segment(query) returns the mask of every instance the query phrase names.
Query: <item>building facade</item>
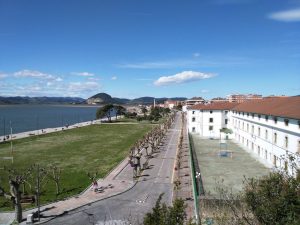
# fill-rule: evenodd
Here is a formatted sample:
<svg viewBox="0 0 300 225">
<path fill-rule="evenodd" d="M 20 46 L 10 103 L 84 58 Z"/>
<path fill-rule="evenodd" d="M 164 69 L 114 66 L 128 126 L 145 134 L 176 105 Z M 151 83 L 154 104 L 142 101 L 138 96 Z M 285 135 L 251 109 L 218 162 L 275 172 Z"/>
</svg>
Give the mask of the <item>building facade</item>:
<svg viewBox="0 0 300 225">
<path fill-rule="evenodd" d="M 235 140 L 246 149 L 251 152 L 262 162 L 267 166 L 287 169 L 291 174 L 296 173 L 291 160 L 289 160 L 289 156 L 297 157 L 295 162 L 299 167 L 300 141 L 300 97 L 287 97 L 285 98 L 269 98 L 257 101 L 251 101 L 238 104 L 210 104 L 203 107 L 198 107 L 194 106 L 189 108 L 187 113 L 188 117 L 188 126 L 189 132 L 196 133 L 203 137 L 216 138 L 220 137 L 220 129 L 225 128 L 232 129 L 232 134 L 228 137 Z"/>
<path fill-rule="evenodd" d="M 262 95 L 254 94 L 246 94 L 248 95 L 240 94 L 235 94 L 228 96 L 228 101 L 231 102 L 241 103 L 246 101 L 253 100 L 259 100 L 263 99 Z"/>
</svg>

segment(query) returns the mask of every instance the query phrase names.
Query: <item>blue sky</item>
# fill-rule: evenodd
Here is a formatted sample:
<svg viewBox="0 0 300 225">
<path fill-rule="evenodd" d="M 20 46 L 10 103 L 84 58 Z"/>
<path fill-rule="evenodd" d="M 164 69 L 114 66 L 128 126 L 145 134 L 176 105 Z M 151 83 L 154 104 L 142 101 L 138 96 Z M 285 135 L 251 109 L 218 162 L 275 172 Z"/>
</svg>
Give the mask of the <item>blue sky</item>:
<svg viewBox="0 0 300 225">
<path fill-rule="evenodd" d="M 144 96 L 167 97 L 183 96 L 188 97 L 201 96 L 205 98 L 222 97 L 234 93 L 256 93 L 266 95 L 300 95 L 300 0 L 294 0 L 156 0 L 71 0 L 26 0 L 0 0 L 0 95 L 5 96 L 25 95 L 30 96 L 73 96 L 88 97 L 99 92 L 107 92 L 113 96 L 131 98 Z"/>
</svg>

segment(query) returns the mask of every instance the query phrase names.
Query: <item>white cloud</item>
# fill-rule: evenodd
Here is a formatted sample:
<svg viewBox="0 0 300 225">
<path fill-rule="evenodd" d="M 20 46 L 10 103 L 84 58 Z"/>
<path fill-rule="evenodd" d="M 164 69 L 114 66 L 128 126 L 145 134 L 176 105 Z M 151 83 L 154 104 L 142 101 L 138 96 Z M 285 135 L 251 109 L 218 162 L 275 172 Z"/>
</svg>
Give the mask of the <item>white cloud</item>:
<svg viewBox="0 0 300 225">
<path fill-rule="evenodd" d="M 86 82 L 73 82 L 69 83 L 68 87 L 67 88 L 68 91 L 74 93 L 79 93 L 92 91 L 97 92 L 97 91 L 100 87 L 100 84 L 96 82 L 92 81 L 88 81 Z"/>
<path fill-rule="evenodd" d="M 268 15 L 268 18 L 275 20 L 286 22 L 293 22 L 300 21 L 300 8 L 298 8 L 296 9 L 287 10 L 285 11 L 275 12 Z"/>
<path fill-rule="evenodd" d="M 85 72 L 72 72 L 71 74 L 79 76 L 90 77 L 91 77 L 95 75 L 93 73 Z"/>
<path fill-rule="evenodd" d="M 113 80 L 117 80 L 117 76 L 114 76 L 110 78 Z"/>
<path fill-rule="evenodd" d="M 17 77 L 29 77 L 33 78 L 44 79 L 55 80 L 56 78 L 56 77 L 50 74 L 48 74 L 38 71 L 33 70 L 29 70 L 25 69 L 25 70 L 18 71 L 14 73 L 14 76 Z"/>
<path fill-rule="evenodd" d="M 0 73 L 0 79 L 6 78 L 8 75 L 3 73 Z"/>
<path fill-rule="evenodd" d="M 185 83 L 210 78 L 216 75 L 212 74 L 211 74 L 193 71 L 184 71 L 182 72 L 174 75 L 168 76 L 163 76 L 158 79 L 155 82 L 154 80 L 154 85 L 158 86 L 162 86 L 176 84 Z"/>
</svg>

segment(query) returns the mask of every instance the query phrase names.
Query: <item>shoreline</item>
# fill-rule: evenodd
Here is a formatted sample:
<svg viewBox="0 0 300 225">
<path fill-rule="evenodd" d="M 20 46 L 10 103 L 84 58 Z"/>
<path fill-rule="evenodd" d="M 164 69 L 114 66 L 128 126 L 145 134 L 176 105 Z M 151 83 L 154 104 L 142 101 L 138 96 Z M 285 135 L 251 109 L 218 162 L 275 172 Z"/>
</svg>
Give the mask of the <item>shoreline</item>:
<svg viewBox="0 0 300 225">
<path fill-rule="evenodd" d="M 103 122 L 107 121 L 107 118 L 101 118 L 103 119 L 93 120 L 87 121 L 73 124 L 68 126 L 57 127 L 51 128 L 47 128 L 36 130 L 28 131 L 19 133 L 11 134 L 3 136 L 0 136 L 0 143 L 6 142 L 8 143 L 11 141 L 24 138 L 42 135 L 57 132 L 67 130 L 74 129 L 91 125 L 100 124 Z M 122 116 L 118 116 L 118 119 L 122 118 Z M 113 117 L 112 120 L 114 120 L 117 118 Z M 5 141 L 4 139 L 5 137 Z"/>
</svg>

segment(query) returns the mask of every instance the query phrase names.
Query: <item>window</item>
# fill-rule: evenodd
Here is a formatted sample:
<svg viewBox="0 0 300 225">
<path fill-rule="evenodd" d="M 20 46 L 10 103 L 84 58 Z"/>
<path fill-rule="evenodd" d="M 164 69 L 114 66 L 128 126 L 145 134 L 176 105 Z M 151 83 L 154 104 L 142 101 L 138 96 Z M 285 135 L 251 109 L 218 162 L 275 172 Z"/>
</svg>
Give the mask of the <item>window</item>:
<svg viewBox="0 0 300 225">
<path fill-rule="evenodd" d="M 285 136 L 285 140 L 284 144 L 285 148 L 288 148 L 288 136 Z"/>
<path fill-rule="evenodd" d="M 288 126 L 289 124 L 289 120 L 288 119 L 284 119 L 285 126 Z"/>
<path fill-rule="evenodd" d="M 195 127 L 192 127 L 192 132 L 195 132 Z"/>
<path fill-rule="evenodd" d="M 210 113 L 211 114 L 214 112 L 211 110 Z"/>
<path fill-rule="evenodd" d="M 268 130 L 265 130 L 265 139 L 268 139 Z"/>
<path fill-rule="evenodd" d="M 272 118 L 274 119 L 274 123 L 277 124 L 278 118 L 276 117 Z"/>
<path fill-rule="evenodd" d="M 244 121 L 242 124 L 242 128 L 244 131 Z"/>
<path fill-rule="evenodd" d="M 252 125 L 251 133 L 254 134 L 254 125 Z"/>
<path fill-rule="evenodd" d="M 275 154 L 273 157 L 273 164 L 276 168 L 277 166 L 277 158 Z"/>
<path fill-rule="evenodd" d="M 225 119 L 225 125 L 229 124 L 228 123 L 228 119 Z"/>
<path fill-rule="evenodd" d="M 213 131 L 213 126 L 209 126 L 209 131 Z"/>
<path fill-rule="evenodd" d="M 228 113 L 228 111 L 225 111 L 225 115 L 229 114 Z"/>
<path fill-rule="evenodd" d="M 268 117 L 266 114 L 265 119 L 267 123 L 269 117 Z"/>
<path fill-rule="evenodd" d="M 298 153 L 300 153 L 300 139 L 298 142 Z"/>
<path fill-rule="evenodd" d="M 300 121 L 298 121 L 298 128 L 300 128 Z"/>
<path fill-rule="evenodd" d="M 249 124 L 247 124 L 247 132 L 249 132 Z"/>
<path fill-rule="evenodd" d="M 244 112 L 242 113 L 243 115 L 244 117 Z"/>
<path fill-rule="evenodd" d="M 254 113 L 252 113 L 252 118 L 254 118 Z"/>
<path fill-rule="evenodd" d="M 195 122 L 195 117 L 192 117 L 192 122 Z"/>
<path fill-rule="evenodd" d="M 192 111 L 192 114 L 195 114 L 195 111 Z"/>
<path fill-rule="evenodd" d="M 274 144 L 277 144 L 277 133 L 274 133 Z"/>
<path fill-rule="evenodd" d="M 258 118 L 260 121 L 261 116 L 259 113 Z"/>
<path fill-rule="evenodd" d="M 269 158 L 268 157 L 268 153 L 266 149 L 265 151 L 265 159 Z"/>
<path fill-rule="evenodd" d="M 213 123 L 213 118 L 209 118 L 209 122 L 212 123 Z"/>
<path fill-rule="evenodd" d="M 259 126 L 258 131 L 258 135 L 260 138 L 261 132 L 261 128 Z"/>
<path fill-rule="evenodd" d="M 249 113 L 247 113 L 247 117 L 249 117 Z"/>
</svg>

